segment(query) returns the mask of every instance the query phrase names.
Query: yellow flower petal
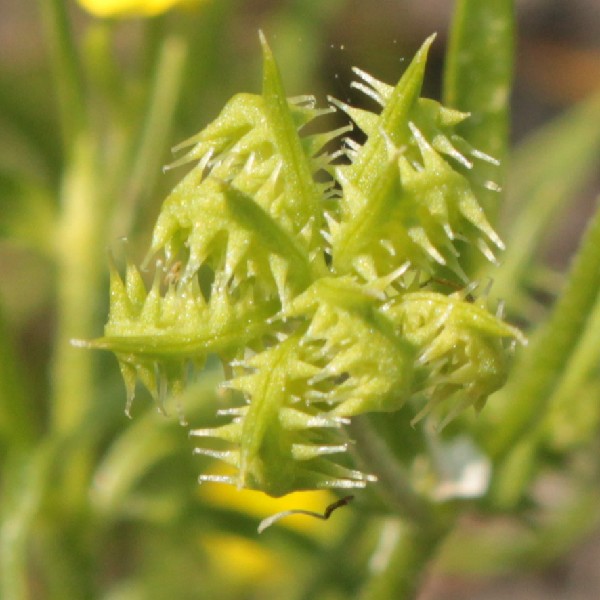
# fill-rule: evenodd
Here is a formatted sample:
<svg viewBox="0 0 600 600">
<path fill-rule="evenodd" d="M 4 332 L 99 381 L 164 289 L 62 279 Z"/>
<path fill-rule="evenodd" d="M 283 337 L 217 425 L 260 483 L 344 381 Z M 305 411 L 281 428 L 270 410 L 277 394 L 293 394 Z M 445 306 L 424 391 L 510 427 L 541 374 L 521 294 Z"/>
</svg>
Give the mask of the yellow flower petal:
<svg viewBox="0 0 600 600">
<path fill-rule="evenodd" d="M 100 17 L 154 16 L 163 13 L 172 8 L 178 5 L 191 5 L 198 4 L 203 0 L 79 0 L 80 5 L 95 16 Z"/>
<path fill-rule="evenodd" d="M 261 519 L 282 511 L 294 509 L 303 509 L 322 513 L 326 507 L 336 499 L 336 495 L 324 490 L 295 492 L 279 498 L 273 498 L 261 492 L 247 489 L 239 489 L 229 485 L 207 483 L 200 486 L 198 493 L 202 500 L 213 505 L 238 511 L 257 518 L 257 526 Z M 344 530 L 344 516 L 336 513 L 336 518 L 325 523 L 315 519 L 301 515 L 290 516 L 278 522 L 277 526 L 285 527 L 323 541 L 335 539 L 337 535 Z M 222 465 L 217 465 L 219 470 L 211 471 L 217 474 L 228 474 L 227 467 Z"/>
<path fill-rule="evenodd" d="M 276 578 L 280 579 L 285 577 L 286 567 L 276 554 L 257 542 L 239 536 L 215 533 L 203 535 L 203 544 L 213 564 L 214 569 L 222 575 L 227 577 L 229 584 L 247 584 L 259 581 L 267 578 L 272 579 Z"/>
</svg>

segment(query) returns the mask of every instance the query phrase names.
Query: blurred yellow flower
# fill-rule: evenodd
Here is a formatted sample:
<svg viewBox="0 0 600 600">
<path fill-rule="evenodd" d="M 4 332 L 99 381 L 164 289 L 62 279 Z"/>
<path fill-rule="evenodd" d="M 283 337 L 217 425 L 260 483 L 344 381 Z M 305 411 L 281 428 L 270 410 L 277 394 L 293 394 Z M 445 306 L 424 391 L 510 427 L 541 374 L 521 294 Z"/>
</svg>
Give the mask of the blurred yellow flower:
<svg viewBox="0 0 600 600">
<path fill-rule="evenodd" d="M 163 13 L 176 6 L 189 6 L 201 3 L 204 0 L 78 0 L 79 4 L 95 16 L 100 17 L 153 16 Z"/>
<path fill-rule="evenodd" d="M 276 553 L 260 544 L 257 540 L 247 539 L 241 536 L 219 533 L 207 533 L 202 537 L 202 542 L 213 569 L 222 577 L 226 577 L 228 585 L 243 584 L 251 584 L 265 578 L 283 580 L 290 575 L 285 563 Z"/>
<path fill-rule="evenodd" d="M 322 513 L 327 506 L 337 499 L 330 491 L 322 490 L 294 492 L 279 498 L 272 498 L 262 492 L 248 489 L 238 489 L 233 486 L 220 484 L 203 484 L 198 489 L 198 496 L 205 502 L 211 505 L 233 510 L 255 517 L 257 526 L 262 519 L 282 511 L 293 509 L 302 509 Z M 290 529 L 318 540 L 330 542 L 342 535 L 346 528 L 347 524 L 348 511 L 339 511 L 331 521 L 325 522 L 300 515 L 289 516 L 279 522 L 276 526 Z M 225 465 L 215 465 L 215 469 L 206 471 L 223 475 L 232 473 L 233 469 Z"/>
</svg>

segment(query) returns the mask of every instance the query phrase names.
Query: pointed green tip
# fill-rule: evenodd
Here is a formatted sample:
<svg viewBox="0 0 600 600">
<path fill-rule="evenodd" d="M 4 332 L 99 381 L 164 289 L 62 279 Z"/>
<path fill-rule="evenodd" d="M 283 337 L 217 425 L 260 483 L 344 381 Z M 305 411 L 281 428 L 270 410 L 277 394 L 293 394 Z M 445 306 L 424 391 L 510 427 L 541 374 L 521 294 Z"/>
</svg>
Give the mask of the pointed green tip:
<svg viewBox="0 0 600 600">
<path fill-rule="evenodd" d="M 269 45 L 266 37 L 263 31 L 259 29 L 258 33 L 263 55 L 263 63 L 272 62 L 274 59 L 272 51 Z"/>
<path fill-rule="evenodd" d="M 413 60 L 413 64 L 418 64 L 423 65 L 427 62 L 428 53 L 430 48 L 437 36 L 437 33 L 432 33 L 423 43 L 415 55 Z"/>
<path fill-rule="evenodd" d="M 110 348 L 105 339 L 106 338 L 97 338 L 89 340 L 85 339 L 72 338 L 70 341 L 70 345 L 76 348 L 86 349 L 103 350 L 109 350 Z"/>
<path fill-rule="evenodd" d="M 268 91 L 272 93 L 277 92 L 282 92 L 280 80 L 280 76 L 278 70 L 273 53 L 262 30 L 259 30 L 259 37 L 262 49 L 263 61 L 263 95 Z"/>
<path fill-rule="evenodd" d="M 421 47 L 421 49 L 423 49 L 427 50 L 431 45 L 436 38 L 437 36 L 437 32 L 435 32 L 429 36 L 424 42 Z"/>
<path fill-rule="evenodd" d="M 90 340 L 73 338 L 71 339 L 70 340 L 70 345 L 76 348 L 82 348 L 86 349 L 93 348 L 95 347 L 94 340 Z"/>
<path fill-rule="evenodd" d="M 259 29 L 258 32 L 260 42 L 264 52 L 265 49 L 269 49 L 268 43 L 266 39 L 266 37 L 262 29 Z"/>
</svg>

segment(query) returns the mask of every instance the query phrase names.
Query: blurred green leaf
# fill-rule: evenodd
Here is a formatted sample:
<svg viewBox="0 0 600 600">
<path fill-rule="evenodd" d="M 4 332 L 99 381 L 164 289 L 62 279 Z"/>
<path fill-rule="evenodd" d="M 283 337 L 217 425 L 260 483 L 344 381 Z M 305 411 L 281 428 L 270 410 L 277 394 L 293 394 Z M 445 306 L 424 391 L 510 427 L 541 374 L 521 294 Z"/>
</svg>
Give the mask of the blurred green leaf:
<svg viewBox="0 0 600 600">
<path fill-rule="evenodd" d="M 596 437 L 600 420 L 600 405 L 598 401 L 598 393 L 600 386 L 597 375 L 598 359 L 600 353 L 600 294 L 599 294 L 577 346 L 574 350 L 549 402 L 549 407 L 544 428 L 554 443 L 554 448 L 564 452 L 578 446 L 589 443 Z"/>
<path fill-rule="evenodd" d="M 141 203 L 148 200 L 155 187 L 160 170 L 160 165 L 165 153 L 180 95 L 188 49 L 187 40 L 175 35 L 168 35 L 163 39 L 148 92 L 147 103 L 142 112 L 144 118 L 141 123 L 128 161 L 130 167 L 126 175 L 126 180 L 122 185 L 122 196 L 118 204 L 113 227 L 116 235 L 128 235 L 135 220 Z"/>
<path fill-rule="evenodd" d="M 93 490 L 91 500 L 96 510 L 105 518 L 115 518 L 126 497 L 134 492 L 139 481 L 159 462 L 175 452 L 181 445 L 180 438 L 187 440 L 186 431 L 172 420 L 158 415 L 153 410 L 135 421 L 113 440 L 110 447 L 96 468 L 94 479 L 100 483 Z M 213 370 L 205 373 L 196 383 L 189 386 L 176 401 L 184 406 L 189 417 L 201 417 L 205 419 L 216 411 L 216 387 L 221 375 Z"/>
<path fill-rule="evenodd" d="M 509 177 L 509 197 L 501 230 L 505 235 L 507 249 L 500 268 L 494 275 L 494 293 L 506 300 L 509 310 L 520 311 L 524 296 L 520 286 L 527 275 L 540 242 L 547 233 L 549 225 L 558 212 L 597 171 L 600 160 L 600 91 L 549 124 L 525 140 L 513 155 Z"/>
<path fill-rule="evenodd" d="M 570 358 L 575 351 L 589 323 L 589 319 L 595 306 L 600 288 L 600 207 L 595 214 L 581 243 L 570 270 L 567 282 L 548 319 L 538 330 L 532 340 L 531 346 L 524 351 L 521 361 L 513 371 L 512 376 L 503 393 L 507 400 L 502 409 L 502 428 L 496 428 L 487 443 L 492 455 L 501 461 L 530 433 L 535 434 L 537 424 L 546 414 L 551 396 L 569 364 Z"/>
<path fill-rule="evenodd" d="M 55 221 L 55 214 L 51 192 L 24 175 L 4 171 L 0 171 L 0 197 L 2 201 L 0 212 L 0 237 L 7 237 L 19 242 L 46 255 L 52 255 L 52 238 Z"/>
<path fill-rule="evenodd" d="M 48 73 L 41 69 L 11 72 L 0 62 L 0 133 L 2 141 L 0 148 L 0 160 L 5 169 L 9 166 L 14 169 L 27 169 L 39 176 L 54 181 L 58 179 L 61 166 L 60 136 L 57 130 L 57 117 L 50 107 L 40 108 L 42 102 L 47 102 L 49 80 Z"/>
<path fill-rule="evenodd" d="M 284 82 L 287 89 L 291 91 L 291 95 L 302 93 L 307 85 L 314 89 L 314 80 L 321 58 L 319 44 L 324 41 L 327 29 L 333 19 L 343 6 L 345 0 L 329 0 L 325 3 L 321 0 L 293 0 L 288 2 L 278 3 L 280 7 L 271 19 L 270 27 L 265 28 L 278 63 L 282 65 L 294 65 L 293 69 L 286 70 L 284 74 Z"/>
<path fill-rule="evenodd" d="M 32 441 L 35 429 L 25 385 L 25 374 L 15 354 L 13 345 L 1 309 L 0 312 L 0 446 L 16 447 L 25 446 Z"/>
<path fill-rule="evenodd" d="M 34 524 L 47 490 L 49 476 L 56 453 L 54 443 L 41 443 L 33 452 L 23 452 L 15 446 L 2 459 L 2 476 L 0 488 L 3 492 L 0 498 L 0 596 L 4 600 L 20 600 L 30 597 L 27 591 L 29 587 L 28 556 L 34 535 Z"/>
</svg>

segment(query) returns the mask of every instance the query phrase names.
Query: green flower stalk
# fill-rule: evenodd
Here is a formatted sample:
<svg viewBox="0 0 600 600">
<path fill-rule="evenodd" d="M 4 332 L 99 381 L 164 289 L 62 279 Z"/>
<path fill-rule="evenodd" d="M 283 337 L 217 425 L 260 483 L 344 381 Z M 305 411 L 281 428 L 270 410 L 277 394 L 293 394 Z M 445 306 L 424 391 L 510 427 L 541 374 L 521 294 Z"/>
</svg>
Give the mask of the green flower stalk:
<svg viewBox="0 0 600 600">
<path fill-rule="evenodd" d="M 330 99 L 332 108 L 318 109 L 312 96 L 286 99 L 279 72 L 266 41 L 262 38 L 264 74 L 262 95 L 240 94 L 231 99 L 214 122 L 179 147 L 190 149 L 175 165 L 194 165 L 166 200 L 158 217 L 145 264 L 156 261 L 154 282 L 148 290 L 137 267 L 128 264 L 124 278 L 111 266 L 110 314 L 103 337 L 87 345 L 115 352 L 127 387 L 127 412 L 139 379 L 161 406 L 165 397 L 182 392 L 192 371 L 201 369 L 208 354 L 217 354 L 227 366 L 224 386 L 238 392 L 247 403 L 221 411 L 230 421 L 219 427 L 193 429 L 190 434 L 201 440 L 196 453 L 218 458 L 235 467 L 235 475 L 202 475 L 200 480 L 225 482 L 278 496 L 302 489 L 363 487 L 374 478 L 348 467 L 341 456 L 348 447 L 344 427 L 352 417 L 366 413 L 395 411 L 408 404 L 413 412 L 413 425 L 429 414 L 440 427 L 470 406 L 480 409 L 489 395 L 505 383 L 509 350 L 524 337 L 487 308 L 486 294 L 474 299 L 475 288 L 461 264 L 461 250 L 474 245 L 491 262 L 503 245 L 478 204 L 478 189 L 495 189 L 492 182 L 476 181 L 470 172 L 475 159 L 496 163 L 457 135 L 454 128 L 468 116 L 420 96 L 427 54 L 434 37 L 428 39 L 394 88 L 358 70 L 358 87 L 382 106 L 380 115 Z M 347 138 L 336 153 L 327 148 L 352 128 L 301 136 L 304 126 L 336 108 L 343 110 L 368 137 L 362 146 Z"/>
</svg>

